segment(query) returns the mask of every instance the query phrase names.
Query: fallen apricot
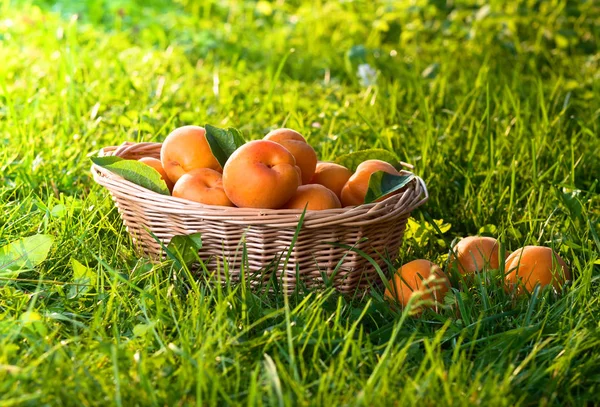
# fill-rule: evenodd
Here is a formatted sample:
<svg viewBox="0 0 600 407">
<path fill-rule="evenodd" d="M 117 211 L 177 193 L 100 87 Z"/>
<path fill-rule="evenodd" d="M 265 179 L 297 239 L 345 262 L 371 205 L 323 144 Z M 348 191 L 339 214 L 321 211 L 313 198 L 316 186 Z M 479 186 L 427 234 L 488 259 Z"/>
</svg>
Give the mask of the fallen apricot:
<svg viewBox="0 0 600 407">
<path fill-rule="evenodd" d="M 207 168 L 199 168 L 182 175 L 174 186 L 173 195 L 175 197 L 186 199 L 208 205 L 234 206 L 225 193 L 223 188 L 222 175 L 217 171 Z"/>
<path fill-rule="evenodd" d="M 300 183 L 299 171 L 294 157 L 286 148 L 279 144 L 268 140 L 256 140 L 247 143 L 236 150 L 229 158 L 223 170 L 223 186 L 227 195 L 232 202 L 239 207 L 274 209 L 281 208 L 295 193 Z"/>
<path fill-rule="evenodd" d="M 326 187 L 335 193 L 337 197 L 341 199 L 341 190 L 352 175 L 352 171 L 341 165 L 329 162 L 318 162 L 316 166 L 315 172 L 310 182 L 312 184 L 319 184 Z"/>
<path fill-rule="evenodd" d="M 477 272 L 481 272 L 485 266 L 494 269 L 499 269 L 499 252 L 500 248 L 497 240 L 491 237 L 471 236 L 459 241 L 453 248 L 453 252 L 450 256 L 450 268 L 457 267 L 462 274 L 471 274 Z"/>
<path fill-rule="evenodd" d="M 205 135 L 205 129 L 198 126 L 184 126 L 176 129 L 167 136 L 162 145 L 161 152 L 161 160 L 163 167 L 169 178 L 175 184 L 182 175 L 192 170 L 199 168 L 209 168 L 221 172 L 222 168 L 214 156 L 211 151 Z"/>
<path fill-rule="evenodd" d="M 323 185 L 315 184 L 309 184 L 305 185 L 299 186 L 295 194 L 283 207 L 285 209 L 303 209 L 306 207 L 307 210 L 323 210 L 327 209 L 340 208 L 341 204 L 338 197 L 330 190 Z"/>
<path fill-rule="evenodd" d="M 351 176 L 342 189 L 341 196 L 341 201 L 344 206 L 351 206 L 363 204 L 367 193 L 371 174 L 372 174 L 378 171 L 383 171 L 390 174 L 399 175 L 398 171 L 389 163 L 379 160 L 368 160 L 361 163 L 357 168 L 354 174 Z M 392 195 L 391 193 L 377 200 L 379 201 L 383 200 Z"/>
<path fill-rule="evenodd" d="M 569 269 L 563 259 L 550 248 L 541 246 L 526 246 L 515 251 L 506 259 L 505 270 L 507 273 L 505 280 L 508 289 L 514 289 L 517 285 L 517 293 L 521 293 L 523 286 L 528 292 L 532 292 L 536 285 L 539 284 L 543 287 L 551 284 L 556 291 L 560 292 L 564 283 L 571 279 L 571 274 Z"/>
<path fill-rule="evenodd" d="M 296 165 L 301 169 L 302 184 L 308 184 L 313 176 L 317 163 L 317 157 L 313 148 L 308 144 L 303 136 L 294 130 L 285 128 L 281 128 L 272 131 L 265 136 L 263 140 L 268 140 L 282 145 L 293 155 L 296 161 Z"/>
<path fill-rule="evenodd" d="M 411 297 L 417 293 L 421 294 L 420 299 L 426 301 L 433 301 L 434 308 L 438 308 L 436 304 L 442 301 L 444 296 L 449 289 L 450 283 L 447 277 L 439 266 L 427 260 L 419 259 L 405 264 L 397 270 L 393 278 L 389 281 L 390 289 L 385 290 L 384 297 L 388 299 L 395 300 L 404 307 L 407 305 Z"/>
</svg>

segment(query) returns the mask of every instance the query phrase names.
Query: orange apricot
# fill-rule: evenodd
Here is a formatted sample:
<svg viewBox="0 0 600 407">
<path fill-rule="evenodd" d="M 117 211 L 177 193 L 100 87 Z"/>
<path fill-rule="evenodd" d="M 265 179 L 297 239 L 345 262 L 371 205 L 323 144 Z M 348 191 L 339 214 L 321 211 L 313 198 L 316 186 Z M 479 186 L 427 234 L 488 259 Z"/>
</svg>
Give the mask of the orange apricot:
<svg viewBox="0 0 600 407">
<path fill-rule="evenodd" d="M 329 162 L 318 162 L 316 166 L 315 172 L 310 182 L 312 184 L 318 184 L 323 185 L 335 193 L 337 197 L 341 199 L 341 190 L 352 175 L 352 171 L 341 165 Z"/>
<path fill-rule="evenodd" d="M 197 202 L 208 205 L 234 206 L 225 193 L 223 188 L 222 175 L 217 171 L 207 168 L 199 168 L 190 171 L 182 175 L 176 183 L 173 190 L 173 196 Z"/>
<path fill-rule="evenodd" d="M 371 174 L 372 174 L 378 171 L 383 171 L 390 174 L 399 175 L 398 171 L 389 163 L 379 160 L 368 160 L 361 163 L 357 168 L 354 174 L 351 176 L 342 189 L 341 196 L 341 201 L 344 206 L 353 206 L 363 204 L 367 193 Z M 393 194 L 389 194 L 381 198 L 378 201 L 384 200 Z"/>
<path fill-rule="evenodd" d="M 434 308 L 437 308 L 436 304 L 442 302 L 445 295 L 451 286 L 448 278 L 439 266 L 427 260 L 419 259 L 405 264 L 397 270 L 393 278 L 389 281 L 390 289 L 385 290 L 384 297 L 388 299 L 395 300 L 405 307 L 413 295 L 419 293 L 422 301 L 434 301 Z"/>
<path fill-rule="evenodd" d="M 499 269 L 499 244 L 497 240 L 491 237 L 471 236 L 461 240 L 454 246 L 453 251 L 450 257 L 450 267 L 452 268 L 456 266 L 462 274 L 472 274 L 476 272 L 481 272 L 485 266 L 494 269 Z"/>
<path fill-rule="evenodd" d="M 138 161 L 143 163 L 153 168 L 158 171 L 161 177 L 167 185 L 168 189 L 172 192 L 174 184 L 169 178 L 166 173 L 164 169 L 160 160 L 152 157 L 144 157 L 138 160 Z"/>
<path fill-rule="evenodd" d="M 291 129 L 281 128 L 272 131 L 265 136 L 264 140 L 272 141 L 282 145 L 296 158 L 296 165 L 301 169 L 302 184 L 308 184 L 313 176 L 317 163 L 317 157 L 313 148 L 309 145 L 301 134 Z"/>
<path fill-rule="evenodd" d="M 538 283 L 543 287 L 551 284 L 556 291 L 560 291 L 565 281 L 571 280 L 571 274 L 569 269 L 563 259 L 550 248 L 541 246 L 526 246 L 515 251 L 506 259 L 505 268 L 506 275 L 505 280 L 506 286 L 510 289 L 516 286 L 523 287 L 531 293 Z M 517 287 L 517 293 L 522 293 L 521 289 Z"/>
<path fill-rule="evenodd" d="M 294 156 L 283 146 L 274 142 L 266 140 L 256 140 L 247 143 L 239 148 L 230 156 L 223 170 L 223 184 L 226 194 L 233 203 L 239 207 L 274 209 L 281 208 L 295 193 L 301 182 L 299 172 Z"/>
<path fill-rule="evenodd" d="M 340 208 L 341 204 L 338 197 L 330 190 L 322 185 L 316 184 L 308 184 L 299 186 L 295 194 L 283 207 L 285 209 L 303 209 L 306 207 L 307 210 L 323 210 L 327 209 Z"/>
<path fill-rule="evenodd" d="M 199 168 L 209 168 L 221 172 L 222 168 L 214 156 L 211 151 L 205 135 L 205 129 L 198 126 L 184 126 L 176 129 L 167 136 L 162 145 L 161 152 L 161 160 L 163 167 L 169 178 L 175 184 L 182 175 L 192 170 Z"/>
</svg>

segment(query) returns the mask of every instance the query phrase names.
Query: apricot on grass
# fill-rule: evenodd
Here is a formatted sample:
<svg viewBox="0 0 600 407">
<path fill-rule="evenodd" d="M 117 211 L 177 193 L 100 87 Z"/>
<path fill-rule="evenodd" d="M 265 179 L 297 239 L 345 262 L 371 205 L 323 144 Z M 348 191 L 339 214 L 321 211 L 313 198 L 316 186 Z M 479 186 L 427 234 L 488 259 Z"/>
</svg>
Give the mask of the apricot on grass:
<svg viewBox="0 0 600 407">
<path fill-rule="evenodd" d="M 234 206 L 225 193 L 223 188 L 222 175 L 217 171 L 207 168 L 199 168 L 191 171 L 181 176 L 175 185 L 173 191 L 173 196 L 197 202 L 208 205 Z"/>
<path fill-rule="evenodd" d="M 281 208 L 295 193 L 301 182 L 298 168 L 294 157 L 286 148 L 279 144 L 268 140 L 256 140 L 247 143 L 237 149 L 229 158 L 223 170 L 223 184 L 225 192 L 231 201 L 239 207 L 274 209 Z"/>
<path fill-rule="evenodd" d="M 407 305 L 411 297 L 417 293 L 421 294 L 421 300 L 434 302 L 434 308 L 437 308 L 435 304 L 441 302 L 450 287 L 450 281 L 439 266 L 427 260 L 422 259 L 418 259 L 405 264 L 397 270 L 393 278 L 389 281 L 390 289 L 385 290 L 384 297 L 388 299 L 395 300 L 404 307 Z"/>
<path fill-rule="evenodd" d="M 459 271 L 465 275 L 483 271 L 484 265 L 494 269 L 499 269 L 499 252 L 500 248 L 497 240 L 491 237 L 469 236 L 459 241 L 453 248 L 453 252 L 450 256 L 450 268 L 457 266 Z"/>
<path fill-rule="evenodd" d="M 342 189 L 341 196 L 341 201 L 343 206 L 353 206 L 363 204 L 367 193 L 371 174 L 380 171 L 395 175 L 399 175 L 399 172 L 389 163 L 379 160 L 366 160 L 359 165 L 353 175 L 348 180 Z M 394 194 L 389 194 L 377 200 L 381 201 Z"/>
<path fill-rule="evenodd" d="M 564 283 L 571 279 L 571 274 L 569 269 L 563 259 L 550 248 L 541 246 L 526 246 L 515 251 L 506 259 L 505 270 L 507 274 L 504 281 L 510 290 L 516 286 L 524 287 L 528 292 L 532 292 L 538 283 L 543 287 L 551 284 L 557 292 L 560 292 Z M 518 287 L 517 293 L 523 292 Z"/>
<path fill-rule="evenodd" d="M 163 167 L 169 178 L 175 184 L 182 175 L 192 170 L 199 168 L 209 168 L 222 173 L 222 169 L 219 163 L 212 153 L 209 145 L 206 139 L 204 128 L 197 126 L 184 126 L 176 129 L 167 136 L 162 145 L 161 152 L 161 160 Z"/>
<path fill-rule="evenodd" d="M 312 184 L 319 184 L 326 187 L 335 193 L 337 197 L 341 199 L 341 190 L 352 175 L 352 172 L 344 166 L 330 162 L 318 162 L 316 166 L 315 172 L 310 182 Z"/>
<path fill-rule="evenodd" d="M 280 128 L 272 131 L 265 136 L 263 140 L 268 140 L 282 145 L 293 155 L 296 160 L 296 165 L 301 169 L 302 184 L 308 184 L 313 176 L 317 163 L 317 156 L 313 148 L 309 145 L 301 134 L 294 130 L 286 128 Z"/>
<path fill-rule="evenodd" d="M 283 207 L 285 209 L 303 209 L 306 207 L 307 210 L 323 210 L 328 209 L 341 208 L 341 204 L 338 197 L 330 190 L 323 185 L 315 184 L 300 185 L 295 194 Z"/>
<path fill-rule="evenodd" d="M 144 157 L 138 160 L 138 161 L 143 163 L 157 170 L 167 185 L 168 189 L 172 192 L 174 184 L 169 178 L 166 173 L 164 169 L 160 160 L 152 157 Z"/>
</svg>

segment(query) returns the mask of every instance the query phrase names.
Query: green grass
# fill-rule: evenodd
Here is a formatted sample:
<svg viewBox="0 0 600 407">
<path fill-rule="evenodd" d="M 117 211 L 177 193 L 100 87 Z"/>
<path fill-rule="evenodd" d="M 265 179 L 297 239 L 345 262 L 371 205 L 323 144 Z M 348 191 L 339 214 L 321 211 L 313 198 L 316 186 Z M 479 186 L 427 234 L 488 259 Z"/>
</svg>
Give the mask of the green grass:
<svg viewBox="0 0 600 407">
<path fill-rule="evenodd" d="M 600 9 L 595 1 L 491 1 L 487 7 L 476 1 L 346 2 L 155 1 L 18 2 L 0 1 L 0 245 L 41 232 L 56 239 L 45 262 L 34 269 L 0 281 L 0 405 L 383 405 L 582 405 L 600 404 L 600 206 L 598 178 L 600 174 Z M 375 289 L 361 301 L 344 298 L 334 292 L 260 295 L 241 285 L 214 286 L 192 278 L 169 262 L 156 266 L 137 256 L 108 194 L 91 180 L 89 159 L 99 148 L 127 141 L 161 141 L 176 125 L 207 123 L 240 128 L 247 138 L 260 138 L 272 128 L 285 125 L 301 131 L 324 159 L 371 146 L 393 150 L 428 182 L 431 200 L 415 213 L 397 262 L 426 258 L 444 265 L 452 240 L 478 233 L 497 236 L 510 251 L 529 243 L 551 246 L 569 263 L 575 277 L 562 297 L 546 290 L 515 300 L 504 293 L 495 270 L 450 296 L 461 307 L 414 318 L 389 307 Z M 358 66 L 365 62 L 379 73 L 370 86 L 357 77 Z M 74 269 L 87 271 L 92 287 L 76 290 Z"/>
</svg>

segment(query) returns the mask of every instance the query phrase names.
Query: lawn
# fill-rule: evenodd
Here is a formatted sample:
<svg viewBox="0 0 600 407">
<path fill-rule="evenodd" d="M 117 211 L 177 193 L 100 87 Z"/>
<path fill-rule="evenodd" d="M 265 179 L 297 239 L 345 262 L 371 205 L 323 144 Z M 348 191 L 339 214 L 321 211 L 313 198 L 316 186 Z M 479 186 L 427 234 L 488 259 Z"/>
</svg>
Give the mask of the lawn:
<svg viewBox="0 0 600 407">
<path fill-rule="evenodd" d="M 0 268 L 0 407 L 23 405 L 367 405 L 600 405 L 600 5 L 592 0 L 388 1 L 257 1 L 125 0 L 37 2 L 0 1 L 0 247 L 37 233 L 52 237 L 47 257 L 37 266 L 17 274 Z M 191 276 L 170 260 L 156 265 L 138 255 L 106 190 L 93 183 L 90 158 L 102 147 L 129 141 L 162 141 L 177 125 L 208 123 L 239 128 L 247 139 L 261 138 L 272 128 L 287 126 L 302 132 L 324 160 L 373 146 L 393 151 L 427 182 L 431 198 L 413 214 L 396 264 L 424 257 L 445 267 L 451 245 L 458 237 L 480 234 L 498 237 L 509 251 L 527 245 L 552 246 L 567 262 L 575 277 L 561 296 L 547 289 L 515 299 L 503 291 L 500 272 L 491 270 L 483 278 L 452 292 L 446 301 L 462 305 L 413 317 L 383 301 L 380 287 L 361 298 L 343 297 L 334 291 L 258 294 L 244 284 L 215 285 Z"/>
</svg>

